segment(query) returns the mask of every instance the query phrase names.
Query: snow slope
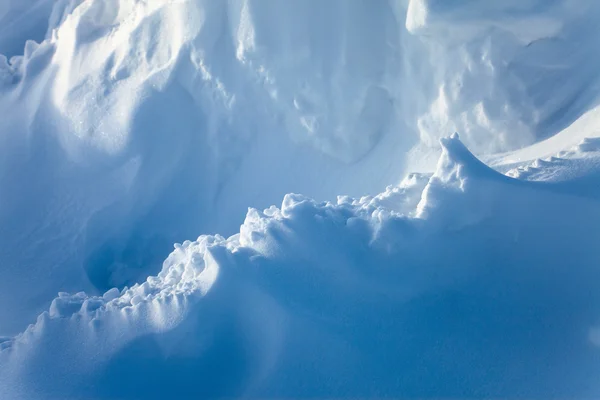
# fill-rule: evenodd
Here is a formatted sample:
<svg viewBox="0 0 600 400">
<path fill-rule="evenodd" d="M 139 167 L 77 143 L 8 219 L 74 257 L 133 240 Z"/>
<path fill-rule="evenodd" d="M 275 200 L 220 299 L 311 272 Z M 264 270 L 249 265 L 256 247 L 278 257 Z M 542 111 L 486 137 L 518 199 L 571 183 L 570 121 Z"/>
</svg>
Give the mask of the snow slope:
<svg viewBox="0 0 600 400">
<path fill-rule="evenodd" d="M 0 385 L 2 398 L 91 397 L 164 398 L 167 393 L 187 397 L 406 396 L 595 397 L 600 392 L 597 382 L 600 315 L 597 308 L 598 162 L 598 59 L 595 55 L 600 4 L 592 0 L 451 1 L 423 0 L 320 1 L 316 0 L 56 0 L 0 1 L 0 54 L 0 128 L 0 305 Z M 216 232 L 179 246 L 161 266 L 173 243 Z M 458 138 L 438 140 L 458 130 Z M 462 143 L 490 167 L 480 163 Z"/>
<path fill-rule="evenodd" d="M 600 237 L 598 193 L 588 196 L 573 195 L 569 183 L 528 182 L 503 176 L 482 164 L 455 138 L 443 140 L 444 151 L 432 178 L 417 177 L 376 198 L 340 199 L 335 203 L 318 203 L 298 195 L 286 195 L 280 208 L 249 211 L 240 233 L 227 239 L 219 236 L 201 236 L 197 241 L 178 244 L 158 275 L 124 291 L 111 290 L 101 297 L 61 294 L 25 333 L 3 343 L 0 382 L 12 382 L 3 388 L 5 398 L 83 397 L 88 398 L 153 398 L 246 397 L 366 397 L 395 396 L 415 397 L 592 398 L 600 394 L 600 350 L 597 336 L 600 313 L 600 256 L 595 245 Z M 408 195 L 426 184 L 420 199 Z M 414 207 L 414 217 L 403 214 Z"/>
<path fill-rule="evenodd" d="M 456 130 L 477 154 L 491 154 L 520 148 L 555 134 L 596 104 L 596 62 L 589 57 L 599 33 L 595 18 L 599 5 L 594 1 L 514 2 L 366 1 L 347 2 L 243 0 L 224 2 L 193 0 L 164 1 L 68 0 L 28 3 L 3 0 L 4 19 L 16 23 L 0 32 L 0 50 L 10 55 L 28 38 L 40 40 L 42 23 L 33 32 L 17 21 L 48 20 L 46 38 L 39 44 L 28 40 L 23 56 L 0 62 L 2 120 L 0 124 L 1 258 L 4 278 L 0 284 L 0 302 L 4 304 L 17 293 L 28 293 L 17 306 L 0 311 L 0 321 L 6 333 L 22 330 L 57 291 L 100 291 L 133 283 L 157 271 L 171 244 L 202 233 L 234 234 L 248 206 L 266 208 L 292 191 L 326 201 L 340 195 L 376 194 L 411 171 L 431 171 L 439 152 L 437 139 Z"/>
</svg>

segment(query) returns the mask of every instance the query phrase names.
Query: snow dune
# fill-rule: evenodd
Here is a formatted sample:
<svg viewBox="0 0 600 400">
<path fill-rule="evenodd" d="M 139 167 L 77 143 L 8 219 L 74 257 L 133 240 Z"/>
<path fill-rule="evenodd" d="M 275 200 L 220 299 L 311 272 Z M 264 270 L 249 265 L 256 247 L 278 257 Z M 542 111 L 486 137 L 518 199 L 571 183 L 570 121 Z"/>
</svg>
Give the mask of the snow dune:
<svg viewBox="0 0 600 400">
<path fill-rule="evenodd" d="M 600 293 L 598 240 L 600 211 L 597 198 L 569 194 L 568 185 L 517 180 L 500 174 L 481 164 L 456 137 L 442 141 L 444 149 L 435 173 L 423 182 L 421 176 L 374 198 L 340 198 L 336 203 L 319 203 L 298 195 L 286 195 L 280 208 L 272 207 L 262 212 L 251 208 L 238 234 L 231 237 L 205 236 L 176 246 L 158 275 L 122 291 L 112 289 L 101 297 L 61 294 L 26 332 L 2 344 L 0 381 L 14 383 L 4 388 L 6 397 L 67 396 L 93 398 L 162 398 L 167 394 L 177 397 L 256 397 L 405 396 L 588 398 L 600 394 L 597 337 Z M 382 201 L 384 197 L 406 200 L 408 192 L 425 182 L 424 194 L 410 202 Z M 403 214 L 413 206 L 416 216 Z"/>
<path fill-rule="evenodd" d="M 431 171 L 439 152 L 438 139 L 457 130 L 476 154 L 486 155 L 518 149 L 559 132 L 596 104 L 596 63 L 589 57 L 598 36 L 596 1 L 450 3 L 435 1 L 324 2 L 313 0 L 284 2 L 255 0 L 221 2 L 194 0 L 168 1 L 66 0 L 23 3 L 3 1 L 3 18 L 17 26 L 0 31 L 0 51 L 14 56 L 14 46 L 25 46 L 24 55 L 0 62 L 2 122 L 0 169 L 3 280 L 0 284 L 0 302 L 5 303 L 25 287 L 29 289 L 19 305 L 0 311 L 0 320 L 8 333 L 22 330 L 58 291 L 99 291 L 131 284 L 157 271 L 171 244 L 204 233 L 234 234 L 248 206 L 266 208 L 292 191 L 322 200 L 331 200 L 341 194 L 357 196 L 377 193 L 414 171 Z M 46 38 L 39 44 L 25 39 L 41 39 L 40 23 L 34 33 L 18 20 L 48 20 Z"/>
<path fill-rule="evenodd" d="M 597 244 L 599 232 L 598 58 L 594 55 L 599 32 L 600 3 L 592 0 L 449 1 L 441 0 L 322 1 L 318 0 L 145 0 L 0 0 L 0 83 L 0 273 L 0 396 L 7 399 L 30 398 L 299 397 L 598 397 L 600 307 Z"/>
</svg>

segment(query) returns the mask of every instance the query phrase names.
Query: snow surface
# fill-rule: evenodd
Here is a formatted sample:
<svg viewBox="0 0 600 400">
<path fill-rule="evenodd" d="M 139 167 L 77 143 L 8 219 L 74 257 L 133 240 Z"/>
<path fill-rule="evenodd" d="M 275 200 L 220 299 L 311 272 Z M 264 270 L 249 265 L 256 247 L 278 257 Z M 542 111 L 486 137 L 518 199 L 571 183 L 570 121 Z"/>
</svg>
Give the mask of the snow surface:
<svg viewBox="0 0 600 400">
<path fill-rule="evenodd" d="M 592 0 L 449 1 L 443 0 L 320 1 L 316 0 L 84 0 L 0 0 L 0 63 L 0 397 L 8 399 L 60 398 L 365 397 L 591 398 L 600 396 L 600 251 L 600 144 L 596 44 L 600 36 L 600 3 Z M 173 243 L 181 242 L 162 264 Z"/>
</svg>

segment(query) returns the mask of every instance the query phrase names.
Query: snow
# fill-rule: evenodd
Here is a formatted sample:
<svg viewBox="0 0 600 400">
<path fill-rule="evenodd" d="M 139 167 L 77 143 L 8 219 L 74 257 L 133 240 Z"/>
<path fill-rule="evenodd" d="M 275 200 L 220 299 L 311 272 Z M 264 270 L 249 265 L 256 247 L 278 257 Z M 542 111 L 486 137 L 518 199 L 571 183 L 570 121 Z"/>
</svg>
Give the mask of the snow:
<svg viewBox="0 0 600 400">
<path fill-rule="evenodd" d="M 450 1 L 432 0 L 351 1 L 276 0 L 149 0 L 0 0 L 0 169 L 0 398 L 418 397 L 589 398 L 600 396 L 599 317 L 600 159 L 596 45 L 600 4 L 591 0 Z"/>
<path fill-rule="evenodd" d="M 239 233 L 227 239 L 219 236 L 202 236 L 196 241 L 177 244 L 158 275 L 119 293 L 113 289 L 102 297 L 60 294 L 45 313 L 21 335 L 4 343 L 2 382 L 14 382 L 6 396 L 16 396 L 12 389 L 19 387 L 18 397 L 55 396 L 66 393 L 84 397 L 111 397 L 160 398 L 166 389 L 174 397 L 327 397 L 335 395 L 369 397 L 395 395 L 419 396 L 583 397 L 598 395 L 598 356 L 595 341 L 600 305 L 596 242 L 600 234 L 597 219 L 600 211 L 597 200 L 563 193 L 560 185 L 514 180 L 498 173 L 478 162 L 456 137 L 443 141 L 444 150 L 435 173 L 428 181 L 414 218 L 364 199 L 321 204 L 299 195 L 286 195 L 280 208 L 249 211 Z"/>
</svg>

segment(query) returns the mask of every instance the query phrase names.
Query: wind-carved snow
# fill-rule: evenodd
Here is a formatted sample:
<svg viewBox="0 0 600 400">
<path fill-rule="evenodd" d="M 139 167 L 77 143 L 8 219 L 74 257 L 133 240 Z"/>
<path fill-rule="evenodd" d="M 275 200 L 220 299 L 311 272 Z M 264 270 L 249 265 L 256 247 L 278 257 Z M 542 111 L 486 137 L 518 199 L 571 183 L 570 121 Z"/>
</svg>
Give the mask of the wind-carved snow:
<svg viewBox="0 0 600 400">
<path fill-rule="evenodd" d="M 600 3 L 589 0 L 455 2 L 436 0 L 357 1 L 195 0 L 159 1 L 87 0 L 0 2 L 0 124 L 0 305 L 0 360 L 0 392 L 5 398 L 90 397 L 163 397 L 168 386 L 172 395 L 201 397 L 398 396 L 586 397 L 597 395 L 597 286 L 598 194 L 597 65 L 594 56 Z M 37 323 L 15 338 L 5 338 L 24 330 L 41 313 Z M 184 242 L 161 264 L 174 242 Z M 462 136 L 440 140 L 455 130 Z M 498 172 L 477 160 L 467 147 Z"/>
<path fill-rule="evenodd" d="M 214 397 L 327 396 L 348 393 L 369 397 L 401 393 L 408 396 L 500 396 L 504 397 L 591 396 L 598 393 L 598 367 L 595 335 L 600 309 L 597 265 L 600 257 L 594 245 L 600 236 L 598 199 L 569 195 L 560 184 L 518 181 L 495 172 L 478 161 L 456 137 L 442 141 L 443 151 L 436 171 L 427 182 L 414 217 L 406 216 L 403 209 L 374 203 L 374 199 L 341 198 L 335 203 L 319 203 L 299 195 L 287 195 L 280 208 L 250 209 L 239 233 L 227 239 L 219 236 L 202 236 L 196 241 L 177 245 L 158 275 L 121 292 L 113 288 L 101 297 L 61 294 L 25 333 L 2 343 L 0 381 L 13 383 L 2 388 L 6 396 L 31 398 L 68 393 L 84 397 L 126 397 L 159 398 L 166 389 L 175 397 Z M 397 189 L 412 187 L 406 182 Z"/>
<path fill-rule="evenodd" d="M 439 151 L 438 138 L 455 130 L 477 154 L 516 149 L 558 132 L 595 103 L 596 66 L 588 57 L 597 36 L 595 1 L 452 4 L 437 1 L 324 3 L 316 0 L 286 2 L 255 0 L 219 2 L 197 0 L 136 2 L 112 0 L 56 1 L 51 11 L 43 1 L 38 9 L 11 2 L 4 15 L 16 20 L 37 9 L 36 18 L 48 17 L 48 29 L 43 43 L 27 42 L 23 56 L 0 62 L 2 122 L 0 173 L 3 279 L 0 285 L 0 302 L 5 303 L 24 287 L 32 289 L 21 307 L 0 311 L 0 319 L 7 332 L 17 331 L 47 305 L 46 300 L 60 291 L 93 291 L 135 283 L 156 272 L 171 243 L 205 232 L 233 233 L 248 206 L 264 208 L 293 191 L 323 200 L 377 193 L 413 171 L 430 172 Z M 0 39 L 17 42 L 0 32 Z"/>
</svg>

